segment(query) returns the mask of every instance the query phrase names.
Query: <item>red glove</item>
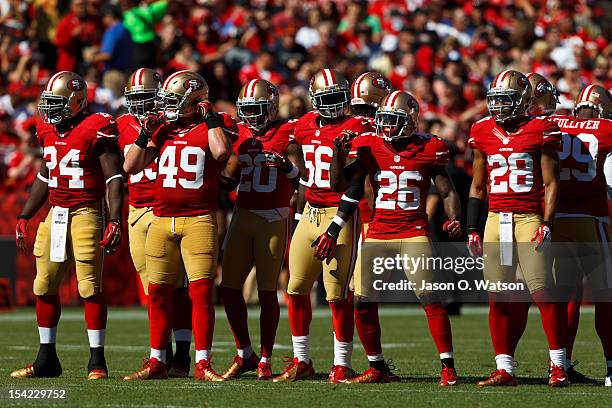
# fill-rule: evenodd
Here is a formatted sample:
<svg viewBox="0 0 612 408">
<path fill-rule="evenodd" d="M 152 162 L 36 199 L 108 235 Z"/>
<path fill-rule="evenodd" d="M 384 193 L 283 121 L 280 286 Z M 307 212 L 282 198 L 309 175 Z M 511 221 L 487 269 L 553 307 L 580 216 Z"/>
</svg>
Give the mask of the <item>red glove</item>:
<svg viewBox="0 0 612 408">
<path fill-rule="evenodd" d="M 110 220 L 107 225 L 102 240 L 99 244 L 105 251 L 105 253 L 109 255 L 115 252 L 121 241 L 122 236 L 121 229 L 121 223 L 117 220 Z"/>
<path fill-rule="evenodd" d="M 207 101 L 202 101 L 198 103 L 197 108 L 200 114 L 203 118 L 209 113 L 207 112 L 212 112 L 212 105 L 210 101 L 206 100 Z"/>
<path fill-rule="evenodd" d="M 315 248 L 314 253 L 315 257 L 320 260 L 324 260 L 330 257 L 336 247 L 337 243 L 337 237 L 334 237 L 327 232 L 325 232 L 312 242 L 311 247 Z"/>
<path fill-rule="evenodd" d="M 530 242 L 536 242 L 536 251 L 541 251 L 545 245 L 551 242 L 552 236 L 552 230 L 549 223 L 542 223 L 538 228 L 532 237 Z"/>
<path fill-rule="evenodd" d="M 28 220 L 23 218 L 19 218 L 16 227 L 16 244 L 18 248 L 22 251 L 26 251 L 27 248 L 26 245 L 27 228 Z"/>
<path fill-rule="evenodd" d="M 467 245 L 469 253 L 473 257 L 481 257 L 483 254 L 483 246 L 482 241 L 480 236 L 477 232 L 473 231 L 468 234 L 468 241 Z"/>
<path fill-rule="evenodd" d="M 161 126 L 163 122 L 163 118 L 159 115 L 154 113 L 149 113 L 144 119 L 142 123 L 142 127 L 145 132 L 149 135 L 151 135 Z"/>
<path fill-rule="evenodd" d="M 350 144 L 354 138 L 358 137 L 358 133 L 347 129 L 342 130 L 340 136 L 336 137 L 334 141 L 334 145 L 337 149 L 343 151 L 346 155 L 350 148 Z"/>
<path fill-rule="evenodd" d="M 455 238 L 461 235 L 462 231 L 460 221 L 456 220 L 448 220 L 442 225 L 442 230 L 448 233 L 448 234 L 451 238 Z"/>
</svg>

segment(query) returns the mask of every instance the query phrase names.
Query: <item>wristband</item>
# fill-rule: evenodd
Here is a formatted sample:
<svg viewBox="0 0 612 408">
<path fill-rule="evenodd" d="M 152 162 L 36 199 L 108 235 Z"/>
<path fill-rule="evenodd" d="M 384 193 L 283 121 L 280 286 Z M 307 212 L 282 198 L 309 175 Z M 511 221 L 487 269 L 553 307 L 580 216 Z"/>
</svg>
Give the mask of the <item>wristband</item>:
<svg viewBox="0 0 612 408">
<path fill-rule="evenodd" d="M 22 219 L 29 220 L 31 217 L 24 214 L 21 214 L 17 216 L 17 219 Z"/>
<path fill-rule="evenodd" d="M 112 180 L 120 178 L 123 179 L 123 178 L 122 174 L 117 174 L 115 175 L 114 175 L 110 177 L 106 180 L 106 184 L 108 185 Z"/>
<path fill-rule="evenodd" d="M 39 173 L 38 172 L 37 177 L 38 179 L 46 184 L 48 184 L 49 180 L 43 176 Z"/>
<path fill-rule="evenodd" d="M 150 138 L 148 134 L 142 129 L 139 135 L 134 144 L 136 145 L 142 149 L 146 149 L 148 145 Z"/>
<path fill-rule="evenodd" d="M 542 220 L 542 225 L 543 225 L 547 226 L 552 232 L 553 223 L 552 221 L 548 221 L 544 220 L 543 222 Z"/>
<path fill-rule="evenodd" d="M 212 113 L 209 113 L 205 116 L 204 121 L 209 130 L 220 127 L 221 126 L 221 122 L 219 119 L 218 115 L 211 112 Z"/>
<path fill-rule="evenodd" d="M 288 172 L 284 173 L 286 174 L 287 178 L 292 179 L 298 176 L 299 174 L 299 168 L 292 163 L 291 164 L 291 168 Z"/>
<path fill-rule="evenodd" d="M 294 220 L 298 220 L 297 221 L 301 220 L 302 214 L 300 213 L 295 213 L 294 216 Z"/>
<path fill-rule="evenodd" d="M 307 180 L 301 179 L 299 180 L 299 184 L 304 185 L 302 186 L 308 187 L 309 185 Z"/>
<path fill-rule="evenodd" d="M 342 228 L 346 223 L 340 217 L 336 216 L 335 216 L 331 223 L 328 227 L 326 233 L 331 237 L 335 239 L 337 239 L 342 229 Z M 343 223 L 342 225 L 336 220 L 339 219 Z"/>
</svg>

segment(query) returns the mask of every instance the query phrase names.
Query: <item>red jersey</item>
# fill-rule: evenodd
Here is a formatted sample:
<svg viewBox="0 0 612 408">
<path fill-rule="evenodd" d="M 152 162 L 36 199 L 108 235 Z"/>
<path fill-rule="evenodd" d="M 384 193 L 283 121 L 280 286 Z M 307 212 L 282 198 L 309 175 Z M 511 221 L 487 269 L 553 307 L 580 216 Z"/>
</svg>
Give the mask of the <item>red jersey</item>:
<svg viewBox="0 0 612 408">
<path fill-rule="evenodd" d="M 86 117 L 74 127 L 62 134 L 58 133 L 55 126 L 38 121 L 36 128 L 38 140 L 43 149 L 43 159 L 49 171 L 48 187 L 49 191 L 49 202 L 52 206 L 56 206 L 73 209 L 88 206 L 103 199 L 106 189 L 105 179 L 103 174 L 98 155 L 94 147 L 98 142 L 117 143 L 118 132 L 116 122 L 109 114 L 97 113 Z"/>
<path fill-rule="evenodd" d="M 543 145 L 551 143 L 558 147 L 561 137 L 561 132 L 556 124 L 544 117 L 534 117 L 518 127 L 514 133 L 509 133 L 501 127 L 489 116 L 473 124 L 468 142 L 469 147 L 480 151 L 486 156 L 489 187 L 489 211 L 496 212 L 535 213 L 542 214 L 543 182 L 540 162 Z"/>
<path fill-rule="evenodd" d="M 331 188 L 329 171 L 333 154 L 333 141 L 345 130 L 349 130 L 359 134 L 373 131 L 372 127 L 367 118 L 356 116 L 346 116 L 323 126 L 319 125 L 319 115 L 315 110 L 307 113 L 297 120 L 292 138 L 301 145 L 306 167 L 308 172 L 308 178 L 305 198 L 310 204 L 321 207 L 334 207 L 339 205 L 342 194 L 334 192 Z"/>
<path fill-rule="evenodd" d="M 157 172 L 157 162 L 154 161 L 142 171 L 136 174 L 128 176 L 128 201 L 130 205 L 137 208 L 153 206 L 155 195 L 154 184 Z M 139 135 L 141 130 L 141 125 L 137 118 L 130 114 L 124 114 L 117 119 L 117 124 L 119 132 L 119 147 L 125 156 Z"/>
<path fill-rule="evenodd" d="M 399 152 L 394 149 L 391 144 L 373 134 L 365 134 L 354 139 L 349 157 L 356 157 L 366 168 L 376 195 L 373 218 L 369 225 L 367 238 L 382 239 L 397 239 L 428 235 L 428 218 L 426 212 L 426 199 L 431 183 L 432 169 L 439 166 L 446 166 L 449 160 L 449 151 L 444 141 L 436 136 L 416 132 L 412 137 L 412 142 L 403 150 Z"/>
<path fill-rule="evenodd" d="M 560 177 L 561 183 L 560 198 L 557 213 L 578 214 L 600 217 L 608 216 L 607 205 L 607 186 L 603 168 L 606 157 L 612 150 L 612 121 L 604 119 L 578 119 L 568 116 L 552 116 L 551 120 L 557 123 L 562 133 L 562 148 L 559 154 L 560 164 Z"/>
<path fill-rule="evenodd" d="M 153 208 L 153 215 L 171 217 L 189 217 L 209 214 L 217 209 L 218 204 L 219 182 L 225 163 L 215 160 L 209 147 L 208 128 L 205 123 L 199 123 L 187 128 L 181 128 L 172 124 L 165 124 L 154 133 L 152 140 L 157 147 L 159 154 L 157 161 L 158 167 L 158 175 L 155 182 L 155 198 Z M 235 123 L 228 114 L 223 114 L 226 127 L 235 127 Z"/>
<path fill-rule="evenodd" d="M 287 147 L 290 142 L 289 136 L 293 131 L 295 121 L 288 122 L 278 122 L 272 125 L 265 135 L 258 137 L 254 136 L 251 130 L 242 123 L 238 124 L 239 134 L 238 140 L 234 145 L 234 152 L 239 160 L 241 171 L 237 202 L 237 207 L 254 210 L 263 210 L 288 207 L 294 189 L 286 176 L 275 167 L 267 167 L 264 151 L 273 151 L 285 155 Z"/>
</svg>

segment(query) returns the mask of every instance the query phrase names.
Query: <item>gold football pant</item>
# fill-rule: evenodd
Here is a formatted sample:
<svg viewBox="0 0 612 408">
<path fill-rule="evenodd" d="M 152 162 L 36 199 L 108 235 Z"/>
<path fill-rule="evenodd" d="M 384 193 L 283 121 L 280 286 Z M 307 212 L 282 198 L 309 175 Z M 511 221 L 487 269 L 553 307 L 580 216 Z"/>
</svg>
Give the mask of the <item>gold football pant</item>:
<svg viewBox="0 0 612 408">
<path fill-rule="evenodd" d="M 581 282 L 582 278 L 586 276 L 595 297 L 599 294 L 594 292 L 609 291 L 612 287 L 612 272 L 610 254 L 610 226 L 594 217 L 563 217 L 554 219 L 553 238 L 555 245 L 554 253 L 555 257 L 553 270 L 554 272 L 556 285 L 564 287 L 576 287 Z M 606 300 L 610 300 L 609 295 Z"/>
<path fill-rule="evenodd" d="M 145 248 L 146 260 L 146 267 L 149 283 L 164 284 L 175 284 L 180 277 L 180 267 L 182 259 L 189 282 L 206 278 L 213 279 L 216 273 L 216 265 L 218 253 L 217 228 L 215 213 L 201 216 L 183 217 L 153 217 L 147 236 Z"/>
<path fill-rule="evenodd" d="M 291 241 L 289 255 L 289 270 L 290 274 L 287 293 L 291 295 L 309 295 L 314 283 L 323 272 L 323 282 L 326 292 L 326 298 L 330 303 L 343 299 L 348 295 L 349 283 L 355 263 L 360 230 L 354 216 L 344 227 L 338 238 L 337 245 L 329 260 L 321 261 L 314 257 L 314 252 L 311 246 L 312 242 L 326 231 L 337 211 L 337 207 L 316 208 L 312 207 L 307 203 Z"/>
<path fill-rule="evenodd" d="M 152 207 L 145 207 L 137 208 L 130 206 L 129 210 L 128 221 L 129 247 L 132 260 L 141 281 L 145 294 L 148 295 L 148 276 L 146 266 L 146 258 L 145 249 L 147 233 L 154 217 L 152 211 Z M 177 276 L 176 284 L 176 288 L 180 288 L 185 287 L 184 270 L 180 267 L 180 272 Z"/>
<path fill-rule="evenodd" d="M 535 214 L 513 214 L 513 246 L 512 251 L 513 257 L 512 266 L 501 266 L 500 249 L 499 213 L 489 212 L 485 228 L 483 241 L 484 253 L 484 279 L 492 282 L 511 283 L 516 282 L 516 275 L 517 265 L 521 269 L 525 282 L 530 292 L 533 293 L 551 284 L 551 275 L 547 265 L 545 252 L 535 251 L 536 244 L 530 241 L 542 221 L 541 215 Z"/>
<path fill-rule="evenodd" d="M 287 246 L 288 228 L 289 223 L 287 219 L 270 222 L 264 218 L 246 209 L 237 209 L 232 218 L 225 241 L 222 265 L 222 286 L 234 289 L 242 289 L 247 277 L 254 265 L 256 269 L 257 289 L 265 291 L 275 291 L 277 287 L 277 282 L 283 263 Z"/>
<path fill-rule="evenodd" d="M 73 264 L 75 265 L 79 295 L 83 298 L 88 298 L 102 292 L 101 281 L 103 253 L 99 243 L 102 232 L 102 218 L 99 206 L 91 206 L 68 211 L 69 215 L 66 243 L 66 260 L 62 262 L 54 262 L 50 261 L 51 245 L 51 226 L 53 207 L 49 212 L 45 220 L 39 224 L 33 252 L 36 259 L 36 267 L 37 271 L 33 286 L 33 293 L 38 296 L 57 294 L 60 283 Z"/>
<path fill-rule="evenodd" d="M 374 291 L 376 290 L 373 285 L 375 279 L 385 280 L 389 273 L 385 274 L 375 275 L 372 269 L 374 262 L 371 258 L 381 256 L 394 258 L 399 254 L 400 258 L 408 257 L 423 258 L 425 259 L 433 254 L 429 237 L 425 236 L 418 236 L 409 238 L 383 240 L 370 238 L 366 238 L 364 244 L 372 247 L 365 250 L 361 249 L 355 268 L 354 278 L 355 292 L 356 296 L 365 298 L 372 297 Z M 413 270 L 404 270 L 407 280 L 414 284 L 415 290 L 415 294 L 420 301 L 428 301 L 431 294 L 423 289 L 423 282 L 428 283 L 433 283 L 435 278 L 434 269 L 429 269 L 421 262 L 418 268 Z M 374 245 L 378 246 L 375 251 L 372 250 Z"/>
</svg>

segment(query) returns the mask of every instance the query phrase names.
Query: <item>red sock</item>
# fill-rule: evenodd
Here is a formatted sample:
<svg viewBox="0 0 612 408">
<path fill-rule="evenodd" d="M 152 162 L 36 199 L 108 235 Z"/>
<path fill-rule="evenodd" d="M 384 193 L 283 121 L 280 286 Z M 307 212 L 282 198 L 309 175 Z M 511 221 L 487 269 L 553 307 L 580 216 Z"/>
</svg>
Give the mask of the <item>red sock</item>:
<svg viewBox="0 0 612 408">
<path fill-rule="evenodd" d="M 355 321 L 358 334 L 367 356 L 374 356 L 382 354 L 381 337 L 381 330 L 378 313 L 378 303 L 372 302 L 361 302 L 355 309 Z"/>
<path fill-rule="evenodd" d="M 149 299 L 148 308 L 149 312 L 150 340 L 151 348 L 161 350 L 165 350 L 167 346 L 169 336 L 171 329 L 172 306 L 173 284 L 163 284 L 149 283 Z"/>
<path fill-rule="evenodd" d="M 258 291 L 260 307 L 260 325 L 261 347 L 261 357 L 271 358 L 274 344 L 278 326 L 280 314 L 280 309 L 276 291 Z"/>
<path fill-rule="evenodd" d="M 248 316 L 247 307 L 242 294 L 242 290 L 224 287 L 220 287 L 220 292 L 228 321 L 232 330 L 237 348 L 243 349 L 252 344 L 249 336 L 248 323 Z"/>
<path fill-rule="evenodd" d="M 288 315 L 291 332 L 293 336 L 305 336 L 309 334 L 309 328 L 312 318 L 312 308 L 309 295 L 289 295 L 288 308 Z"/>
<path fill-rule="evenodd" d="M 495 355 L 504 354 L 509 355 L 513 355 L 513 343 L 512 322 L 511 303 L 504 299 L 498 298 L 495 293 L 489 293 L 489 326 L 492 343 Z"/>
<path fill-rule="evenodd" d="M 334 302 L 329 302 L 332 316 L 332 324 L 335 336 L 336 339 L 341 342 L 352 342 L 354 334 L 354 317 L 353 296 L 349 295 L 346 299 L 342 299 Z"/>
<path fill-rule="evenodd" d="M 107 317 L 107 305 L 105 297 L 101 292 L 84 300 L 84 311 L 87 330 L 101 330 L 106 329 Z"/>
<path fill-rule="evenodd" d="M 452 334 L 450 320 L 446 311 L 440 303 L 433 303 L 428 305 L 423 305 L 427 319 L 430 333 L 438 350 L 439 353 L 451 352 L 453 351 L 452 340 Z"/>
<path fill-rule="evenodd" d="M 612 302 L 595 302 L 595 323 L 596 331 L 601 341 L 603 347 L 604 355 L 607 361 L 612 360 L 612 326 L 610 323 L 610 316 L 612 316 Z"/>
<path fill-rule="evenodd" d="M 44 295 L 36 297 L 36 310 L 37 324 L 39 327 L 50 328 L 57 326 L 61 315 L 61 307 L 59 295 Z"/>
<path fill-rule="evenodd" d="M 551 302 L 548 295 L 543 289 L 531 294 L 540 311 L 543 328 L 547 338 L 549 349 L 554 350 L 565 348 L 566 343 L 567 329 L 568 325 L 567 302 Z"/>
<path fill-rule="evenodd" d="M 528 314 L 531 302 L 518 301 L 520 302 L 511 302 L 509 306 L 511 328 L 510 329 L 510 335 L 512 339 L 510 346 L 510 351 L 509 355 L 514 355 L 519 342 L 523 335 L 528 321 Z"/>
<path fill-rule="evenodd" d="M 566 341 L 566 349 L 567 359 L 571 360 L 572 353 L 579 325 L 580 315 L 580 310 L 581 300 L 571 300 L 568 302 L 567 309 L 568 323 Z"/>
<path fill-rule="evenodd" d="M 179 289 L 175 289 L 173 293 L 173 312 L 172 321 L 174 330 L 180 330 L 184 329 L 191 330 L 192 326 L 192 305 L 188 290 L 187 288 L 181 288 Z"/>
<path fill-rule="evenodd" d="M 213 298 L 214 283 L 212 279 L 205 278 L 190 282 L 189 285 L 189 292 L 193 306 L 193 316 L 192 323 L 195 346 L 196 350 L 210 350 L 212 346 L 215 318 Z"/>
</svg>

